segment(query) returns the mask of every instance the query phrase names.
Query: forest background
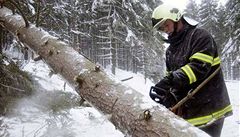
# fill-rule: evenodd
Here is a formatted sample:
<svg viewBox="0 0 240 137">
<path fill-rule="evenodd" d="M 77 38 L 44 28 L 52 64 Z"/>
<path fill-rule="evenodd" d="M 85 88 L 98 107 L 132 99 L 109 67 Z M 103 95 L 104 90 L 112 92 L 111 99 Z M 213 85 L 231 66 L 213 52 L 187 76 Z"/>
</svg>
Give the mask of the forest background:
<svg viewBox="0 0 240 137">
<path fill-rule="evenodd" d="M 117 68 L 142 74 L 146 77 L 156 82 L 164 75 L 165 65 L 165 59 L 164 54 L 166 47 L 160 36 L 153 36 L 151 25 L 151 11 L 163 1 L 157 0 L 72 0 L 53 0 L 49 1 L 43 0 L 19 0 L 15 2 L 29 21 L 41 27 L 48 32 L 64 41 L 73 47 L 81 54 L 87 57 L 93 62 L 101 65 L 105 68 L 110 67 L 114 75 Z M 239 51 L 240 39 L 240 4 L 239 0 L 229 0 L 223 5 L 216 0 L 203 0 L 197 4 L 194 0 L 190 0 L 185 10 L 188 16 L 192 17 L 200 22 L 199 26 L 208 30 L 213 36 L 218 46 L 224 72 L 225 79 L 232 80 L 240 80 L 240 55 Z M 1 28 L 0 41 L 5 49 L 10 44 L 20 47 L 18 41 L 13 41 L 13 37 Z M 15 7 L 15 12 L 19 12 Z M 9 3 L 10 9 L 12 7 Z"/>
</svg>

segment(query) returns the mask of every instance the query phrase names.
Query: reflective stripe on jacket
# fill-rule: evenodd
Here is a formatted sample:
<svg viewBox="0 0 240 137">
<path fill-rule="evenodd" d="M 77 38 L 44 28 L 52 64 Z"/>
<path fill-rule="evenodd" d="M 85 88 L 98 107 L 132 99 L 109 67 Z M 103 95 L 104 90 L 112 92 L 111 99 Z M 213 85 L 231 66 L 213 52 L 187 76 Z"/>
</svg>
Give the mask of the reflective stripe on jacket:
<svg viewBox="0 0 240 137">
<path fill-rule="evenodd" d="M 228 106 L 220 110 L 209 115 L 199 117 L 190 119 L 186 119 L 186 121 L 187 121 L 193 125 L 195 126 L 202 125 L 209 123 L 220 118 L 224 117 L 225 114 L 231 112 L 232 110 L 232 109 L 231 105 Z"/>
</svg>

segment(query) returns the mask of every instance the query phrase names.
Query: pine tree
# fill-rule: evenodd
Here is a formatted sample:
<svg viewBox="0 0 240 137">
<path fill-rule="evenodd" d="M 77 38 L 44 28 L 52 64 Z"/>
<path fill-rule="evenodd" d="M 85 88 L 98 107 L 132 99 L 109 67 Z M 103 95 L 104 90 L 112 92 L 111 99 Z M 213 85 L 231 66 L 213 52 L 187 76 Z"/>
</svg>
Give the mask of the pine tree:
<svg viewBox="0 0 240 137">
<path fill-rule="evenodd" d="M 200 5 L 198 6 L 200 6 L 199 11 L 200 22 L 200 26 L 201 26 L 209 31 L 213 36 L 215 39 L 215 35 L 213 34 L 216 34 L 217 30 L 216 23 L 217 25 L 217 9 L 216 11 L 218 4 L 217 6 L 217 1 L 215 0 L 202 0 Z"/>
<path fill-rule="evenodd" d="M 199 12 L 198 14 L 199 10 L 199 7 L 195 0 L 189 0 L 189 1 L 184 12 L 185 12 L 186 16 L 187 16 L 198 21 L 200 21 Z"/>
<path fill-rule="evenodd" d="M 228 26 L 229 34 L 229 35 L 228 39 L 231 40 L 227 48 L 226 46 L 225 49 L 223 53 L 228 57 L 231 58 L 231 64 L 228 69 L 232 71 L 231 73 L 230 71 L 231 77 L 229 78 L 234 79 L 239 79 L 240 77 L 240 71 L 239 73 L 240 67 L 240 51 L 239 47 L 240 43 L 240 22 L 239 24 L 240 16 L 240 1 L 238 0 L 231 0 L 227 2 L 226 7 L 226 13 L 228 13 L 227 17 L 227 21 L 226 26 Z"/>
<path fill-rule="evenodd" d="M 221 4 L 217 10 L 217 14 L 216 27 L 215 35 L 214 33 L 215 39 L 216 44 L 217 42 L 219 52 L 221 55 L 221 51 L 222 52 L 227 41 L 228 33 L 228 31 L 226 25 L 227 22 L 226 17 L 226 12 L 223 11 L 226 11 L 226 8 L 222 5 Z"/>
</svg>

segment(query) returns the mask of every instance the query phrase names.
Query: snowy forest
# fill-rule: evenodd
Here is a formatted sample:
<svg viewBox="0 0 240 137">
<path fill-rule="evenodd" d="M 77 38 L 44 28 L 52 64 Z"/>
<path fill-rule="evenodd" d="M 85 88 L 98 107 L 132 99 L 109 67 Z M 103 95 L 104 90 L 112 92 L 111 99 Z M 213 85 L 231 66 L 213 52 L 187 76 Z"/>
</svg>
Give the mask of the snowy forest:
<svg viewBox="0 0 240 137">
<path fill-rule="evenodd" d="M 31 0 L 0 0 L 0 136 L 8 137 L 23 136 L 78 136 L 95 137 L 96 133 L 100 136 L 114 136 L 118 137 L 129 136 L 207 136 L 203 132 L 176 116 L 167 109 L 149 99 L 149 88 L 165 75 L 165 52 L 167 45 L 163 42 L 160 34 L 153 34 L 151 16 L 153 9 L 160 4 L 162 0 Z M 239 124 L 239 100 L 238 95 L 240 75 L 240 55 L 239 51 L 240 37 L 240 0 L 229 0 L 223 5 L 217 0 L 203 0 L 197 3 L 193 0 L 189 0 L 185 10 L 187 16 L 199 21 L 199 27 L 203 27 L 213 35 L 218 46 L 225 79 L 228 84 L 234 110 L 234 115 L 226 125 L 223 136 L 238 136 L 237 132 Z M 96 109 L 100 111 L 104 116 L 98 113 Z"/>
<path fill-rule="evenodd" d="M 156 82 L 164 75 L 163 71 L 165 66 L 164 59 L 164 44 L 159 37 L 153 36 L 151 28 L 151 11 L 162 1 L 158 0 L 98 0 L 56 0 L 48 1 L 42 0 L 19 0 L 14 2 L 17 7 L 10 3 L 6 4 L 16 12 L 24 15 L 28 21 L 42 27 L 45 30 L 58 37 L 73 47 L 81 54 L 88 58 L 93 62 L 99 64 L 105 68 L 110 67 L 114 75 L 116 67 L 118 68 L 136 73 L 138 72 L 144 74 L 146 78 L 149 78 Z M 199 4 L 192 0 L 187 4 L 186 13 L 191 17 L 201 22 L 199 26 L 209 30 L 214 37 L 218 46 L 222 61 L 222 65 L 224 69 L 225 78 L 235 80 L 240 78 L 240 55 L 239 51 L 240 31 L 240 17 L 239 12 L 240 2 L 237 0 L 230 0 L 224 5 L 219 5 L 217 0 L 204 0 Z M 6 35 L 6 33 L 1 27 L 0 41 L 3 49 L 7 47 L 3 45 L 8 45 L 14 42 L 11 36 Z M 14 43 L 16 46 L 20 43 Z"/>
</svg>

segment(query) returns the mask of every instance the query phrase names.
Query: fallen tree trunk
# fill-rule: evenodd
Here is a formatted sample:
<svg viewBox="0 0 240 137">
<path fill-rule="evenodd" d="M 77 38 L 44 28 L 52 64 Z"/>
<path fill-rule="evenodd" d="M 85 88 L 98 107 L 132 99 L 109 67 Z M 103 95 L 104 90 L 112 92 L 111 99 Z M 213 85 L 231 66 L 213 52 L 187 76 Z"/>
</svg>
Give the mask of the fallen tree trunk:
<svg viewBox="0 0 240 137">
<path fill-rule="evenodd" d="M 26 29 L 24 21 L 19 15 L 13 15 L 9 9 L 5 8 L 0 8 L 0 20 L 4 21 L 0 24 L 11 32 L 16 35 L 21 42 L 28 46 L 43 58 L 50 67 L 57 73 L 61 74 L 69 83 L 71 85 L 75 87 L 80 96 L 86 100 L 103 113 L 108 116 L 110 121 L 127 136 L 140 137 L 180 137 L 207 136 L 204 132 L 192 126 L 182 119 L 176 116 L 164 107 L 155 103 L 147 97 L 145 97 L 138 92 L 124 85 L 119 81 L 115 80 L 112 76 L 107 74 L 100 68 L 81 55 L 68 45 L 54 37 L 51 36 L 40 28 L 31 25 Z M 150 116 L 143 112 L 150 112 Z"/>
</svg>

